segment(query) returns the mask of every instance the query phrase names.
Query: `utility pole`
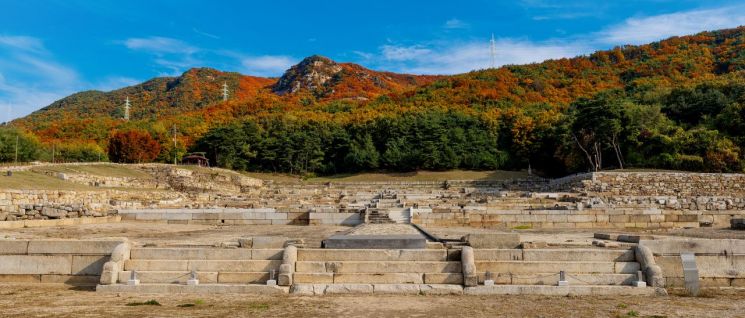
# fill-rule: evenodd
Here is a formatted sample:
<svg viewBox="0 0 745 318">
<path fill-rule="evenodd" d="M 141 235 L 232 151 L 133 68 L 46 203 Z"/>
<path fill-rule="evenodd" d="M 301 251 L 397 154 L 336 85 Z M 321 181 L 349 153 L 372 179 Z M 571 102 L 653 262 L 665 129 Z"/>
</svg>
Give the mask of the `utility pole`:
<svg viewBox="0 0 745 318">
<path fill-rule="evenodd" d="M 229 93 L 228 91 L 228 87 L 226 82 L 224 82 L 223 87 L 222 94 L 223 92 L 223 100 L 224 102 L 228 100 Z"/>
<path fill-rule="evenodd" d="M 176 126 L 174 123 L 173 128 L 173 132 L 174 150 L 174 165 L 177 165 L 177 142 L 176 135 L 177 133 Z"/>
</svg>

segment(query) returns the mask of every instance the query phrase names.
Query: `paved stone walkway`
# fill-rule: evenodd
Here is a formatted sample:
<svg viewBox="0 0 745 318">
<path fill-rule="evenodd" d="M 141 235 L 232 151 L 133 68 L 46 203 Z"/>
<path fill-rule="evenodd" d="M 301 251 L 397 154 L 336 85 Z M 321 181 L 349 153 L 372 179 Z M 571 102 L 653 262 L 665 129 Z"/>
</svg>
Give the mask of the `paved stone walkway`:
<svg viewBox="0 0 745 318">
<path fill-rule="evenodd" d="M 357 227 L 346 235 L 418 235 L 421 233 L 412 226 L 408 224 L 364 224 Z"/>
</svg>

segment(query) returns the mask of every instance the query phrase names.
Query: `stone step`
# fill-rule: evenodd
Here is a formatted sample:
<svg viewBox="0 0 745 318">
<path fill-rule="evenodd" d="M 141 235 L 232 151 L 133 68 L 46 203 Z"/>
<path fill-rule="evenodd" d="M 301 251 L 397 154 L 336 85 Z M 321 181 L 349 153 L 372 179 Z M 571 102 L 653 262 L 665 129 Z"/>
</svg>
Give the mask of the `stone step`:
<svg viewBox="0 0 745 318">
<path fill-rule="evenodd" d="M 563 270 L 568 273 L 606 273 L 635 274 L 640 268 L 639 263 L 633 262 L 592 262 L 544 261 L 475 261 L 476 270 L 479 272 L 506 273 L 521 274 L 544 273 L 557 273 Z"/>
<path fill-rule="evenodd" d="M 372 250 L 350 249 L 298 249 L 298 261 L 447 261 L 447 250 L 443 249 L 380 249 Z"/>
<path fill-rule="evenodd" d="M 463 292 L 463 287 L 459 285 L 447 284 L 294 284 L 291 289 L 290 293 L 303 296 L 322 295 L 347 294 L 378 294 L 417 295 L 461 295 Z"/>
<path fill-rule="evenodd" d="M 201 284 L 193 286 L 178 284 L 143 284 L 132 286 L 123 284 L 103 285 L 97 285 L 96 292 L 124 293 L 149 294 L 241 294 L 264 295 L 274 295 L 287 294 L 290 288 L 286 287 L 261 285 L 257 284 Z"/>
<path fill-rule="evenodd" d="M 307 261 L 298 261 L 296 264 L 296 272 L 303 273 L 462 273 L 461 262 L 457 261 L 449 262 L 423 261 L 333 261 L 329 262 Z"/>
<path fill-rule="evenodd" d="M 133 248 L 131 251 L 131 259 L 142 260 L 281 260 L 283 255 L 283 249 L 247 249 L 241 248 L 233 249 L 211 248 Z"/>
<path fill-rule="evenodd" d="M 584 248 L 582 249 L 568 249 L 558 248 L 556 249 L 474 249 L 474 256 L 475 260 L 480 260 L 507 261 L 514 260 L 537 261 L 580 261 L 603 262 L 634 262 L 635 258 L 634 251 L 629 249 L 623 250 L 601 249 Z"/>
<path fill-rule="evenodd" d="M 492 286 L 484 286 L 468 287 L 464 288 L 464 294 L 469 295 L 534 295 L 557 296 L 568 296 L 572 295 L 577 296 L 647 296 L 666 295 L 665 289 L 646 287 L 645 288 L 626 286 L 558 286 L 536 285 L 494 285 Z"/>
<path fill-rule="evenodd" d="M 269 279 L 270 273 L 266 272 L 197 272 L 197 277 L 201 284 L 214 283 L 219 283 L 258 284 L 265 283 Z M 174 283 L 185 284 L 191 275 L 191 272 L 173 271 L 137 271 L 137 278 L 143 283 Z M 125 283 L 130 279 L 131 271 L 123 271 L 119 273 L 119 283 Z M 278 274 L 275 273 L 275 279 Z"/>
<path fill-rule="evenodd" d="M 293 279 L 297 283 L 311 283 L 315 284 L 320 283 L 336 284 L 349 283 L 386 284 L 463 284 L 463 277 L 461 273 L 304 273 L 296 272 Z"/>
<path fill-rule="evenodd" d="M 125 262 L 124 270 L 149 271 L 188 271 L 195 270 L 199 271 L 236 272 L 268 272 L 272 270 L 277 272 L 282 260 L 187 260 L 131 260 Z"/>
<path fill-rule="evenodd" d="M 565 279 L 572 285 L 632 285 L 637 279 L 637 274 L 581 274 L 567 273 Z M 541 273 L 519 274 L 492 273 L 492 279 L 496 284 L 517 285 L 558 285 L 559 277 L 559 273 Z M 485 276 L 485 272 L 476 272 L 480 283 L 483 283 Z"/>
</svg>

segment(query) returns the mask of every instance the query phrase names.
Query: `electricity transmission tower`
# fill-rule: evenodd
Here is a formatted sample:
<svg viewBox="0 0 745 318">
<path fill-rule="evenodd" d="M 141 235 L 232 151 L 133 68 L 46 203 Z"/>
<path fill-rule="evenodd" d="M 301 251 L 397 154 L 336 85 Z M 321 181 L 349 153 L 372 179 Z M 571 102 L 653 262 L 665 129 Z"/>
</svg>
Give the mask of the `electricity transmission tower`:
<svg viewBox="0 0 745 318">
<path fill-rule="evenodd" d="M 126 99 L 124 113 L 124 120 L 127 121 L 130 119 L 130 107 L 131 107 L 129 99 L 127 95 Z"/>
<path fill-rule="evenodd" d="M 222 91 L 223 95 L 223 101 L 227 101 L 229 96 L 228 87 L 226 82 L 224 82 Z"/>
<path fill-rule="evenodd" d="M 494 36 L 494 35 L 492 32 L 490 43 L 490 51 L 491 63 L 490 67 L 493 68 L 497 67 L 496 66 L 496 42 Z"/>
</svg>

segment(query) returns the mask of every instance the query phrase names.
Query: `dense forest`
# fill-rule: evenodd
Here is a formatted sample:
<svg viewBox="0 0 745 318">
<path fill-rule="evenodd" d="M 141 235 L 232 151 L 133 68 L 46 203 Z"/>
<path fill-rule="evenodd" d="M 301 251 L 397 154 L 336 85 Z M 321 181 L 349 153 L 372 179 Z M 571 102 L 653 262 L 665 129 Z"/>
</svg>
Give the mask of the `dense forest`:
<svg viewBox="0 0 745 318">
<path fill-rule="evenodd" d="M 48 160 L 53 152 L 56 160 L 71 161 L 106 160 L 132 162 L 155 160 L 169 162 L 189 151 L 205 152 L 213 163 L 231 169 L 323 174 L 376 170 L 523 169 L 529 166 L 550 177 L 574 172 L 615 168 L 643 167 L 718 172 L 743 172 L 745 152 L 745 27 L 669 39 L 641 46 L 624 46 L 579 57 L 475 71 L 453 76 L 415 76 L 372 71 L 353 64 L 339 63 L 314 55 L 292 68 L 281 79 L 265 79 L 206 69 L 192 69 L 179 78 L 154 79 L 143 84 L 107 93 L 86 92 L 73 95 L 0 129 L 0 161 L 13 161 L 16 135 L 23 144 L 19 160 Z M 125 95 L 140 103 L 129 122 L 118 119 L 120 108 L 115 106 Z M 221 101 L 220 87 L 224 82 L 233 89 L 228 102 Z"/>
</svg>

